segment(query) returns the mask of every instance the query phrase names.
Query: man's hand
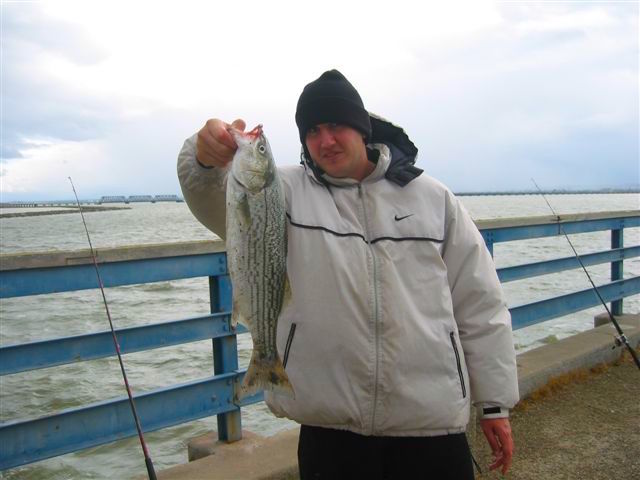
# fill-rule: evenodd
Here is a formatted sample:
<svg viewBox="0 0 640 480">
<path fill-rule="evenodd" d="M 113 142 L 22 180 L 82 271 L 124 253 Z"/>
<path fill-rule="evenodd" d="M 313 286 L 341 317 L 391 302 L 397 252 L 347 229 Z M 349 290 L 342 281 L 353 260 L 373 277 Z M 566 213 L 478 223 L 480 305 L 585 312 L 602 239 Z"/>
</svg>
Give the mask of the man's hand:
<svg viewBox="0 0 640 480">
<path fill-rule="evenodd" d="M 490 466 L 490 471 L 502 466 L 501 473 L 506 474 L 511 465 L 514 447 L 511 431 L 510 423 L 508 418 L 496 418 L 494 419 L 484 419 L 480 421 L 483 432 L 492 450 L 495 461 Z"/>
<path fill-rule="evenodd" d="M 225 167 L 232 159 L 237 149 L 236 143 L 232 136 L 228 133 L 228 128 L 232 127 L 243 132 L 247 124 L 241 119 L 235 120 L 232 124 L 228 124 L 218 119 L 211 119 L 206 122 L 204 127 L 197 133 L 196 158 L 202 165 L 216 167 Z"/>
</svg>

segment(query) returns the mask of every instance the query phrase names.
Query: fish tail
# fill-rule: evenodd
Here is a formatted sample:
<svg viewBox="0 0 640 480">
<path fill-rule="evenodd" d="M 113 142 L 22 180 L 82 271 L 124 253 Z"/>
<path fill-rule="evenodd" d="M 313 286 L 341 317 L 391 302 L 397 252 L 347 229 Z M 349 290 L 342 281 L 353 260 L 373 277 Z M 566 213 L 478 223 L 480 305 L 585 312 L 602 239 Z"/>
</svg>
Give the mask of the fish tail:
<svg viewBox="0 0 640 480">
<path fill-rule="evenodd" d="M 267 390 L 272 392 L 286 395 L 290 397 L 294 397 L 294 392 L 281 360 L 277 354 L 274 358 L 268 359 L 257 359 L 254 351 L 250 364 L 244 378 L 244 380 L 238 391 L 237 396 L 239 400 L 263 390 Z"/>
</svg>

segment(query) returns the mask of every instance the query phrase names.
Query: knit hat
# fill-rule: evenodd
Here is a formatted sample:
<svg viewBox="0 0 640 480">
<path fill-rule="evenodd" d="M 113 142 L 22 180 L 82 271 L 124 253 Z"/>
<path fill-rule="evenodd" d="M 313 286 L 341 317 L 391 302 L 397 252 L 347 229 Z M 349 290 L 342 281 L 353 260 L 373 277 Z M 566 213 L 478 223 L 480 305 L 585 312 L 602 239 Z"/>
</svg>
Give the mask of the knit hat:
<svg viewBox="0 0 640 480">
<path fill-rule="evenodd" d="M 325 72 L 316 80 L 306 85 L 298 100 L 295 117 L 299 132 L 301 142 L 306 151 L 305 139 L 307 131 L 318 124 L 327 123 L 336 123 L 349 126 L 359 131 L 365 135 L 365 144 L 371 137 L 371 124 L 369 115 L 358 92 L 348 80 L 337 70 L 333 69 Z"/>
</svg>

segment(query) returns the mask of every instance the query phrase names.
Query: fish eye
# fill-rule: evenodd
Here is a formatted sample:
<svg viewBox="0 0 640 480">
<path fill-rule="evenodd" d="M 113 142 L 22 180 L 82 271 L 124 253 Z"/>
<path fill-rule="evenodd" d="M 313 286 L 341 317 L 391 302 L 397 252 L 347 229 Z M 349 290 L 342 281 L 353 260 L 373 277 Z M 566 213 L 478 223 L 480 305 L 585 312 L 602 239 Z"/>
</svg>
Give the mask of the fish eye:
<svg viewBox="0 0 640 480">
<path fill-rule="evenodd" d="M 258 148 L 258 151 L 262 154 L 264 154 L 266 152 L 266 148 L 264 144 L 260 144 Z"/>
</svg>

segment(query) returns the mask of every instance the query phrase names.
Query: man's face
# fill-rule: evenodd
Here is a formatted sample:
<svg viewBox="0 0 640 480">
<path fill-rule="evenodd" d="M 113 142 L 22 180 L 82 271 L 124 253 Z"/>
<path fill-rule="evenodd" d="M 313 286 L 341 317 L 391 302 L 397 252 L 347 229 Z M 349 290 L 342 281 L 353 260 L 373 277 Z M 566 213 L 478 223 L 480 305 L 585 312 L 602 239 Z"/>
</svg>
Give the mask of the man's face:
<svg viewBox="0 0 640 480">
<path fill-rule="evenodd" d="M 373 171 L 374 165 L 368 161 L 363 136 L 360 132 L 348 126 L 334 123 L 324 123 L 311 128 L 306 134 L 305 143 L 313 161 L 329 175 L 336 178 L 352 178 L 360 181 Z"/>
</svg>

